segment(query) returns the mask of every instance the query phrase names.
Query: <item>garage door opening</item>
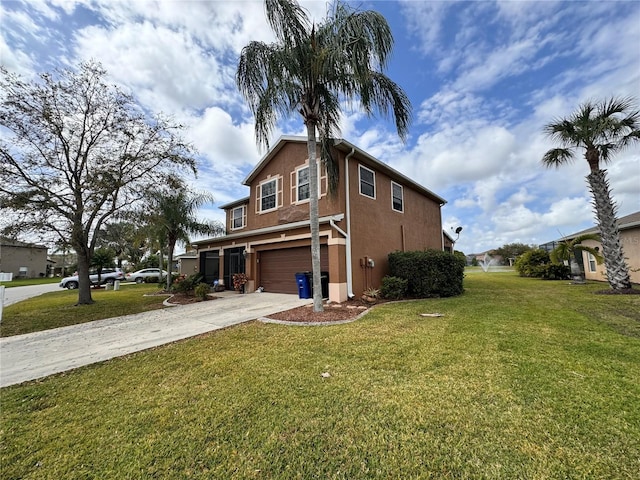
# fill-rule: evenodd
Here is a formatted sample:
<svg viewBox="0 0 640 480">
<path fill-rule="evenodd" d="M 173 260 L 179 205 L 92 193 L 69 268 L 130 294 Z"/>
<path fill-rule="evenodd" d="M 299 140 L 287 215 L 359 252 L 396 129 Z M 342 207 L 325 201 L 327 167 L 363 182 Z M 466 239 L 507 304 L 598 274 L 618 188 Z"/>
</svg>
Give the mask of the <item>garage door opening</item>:
<svg viewBox="0 0 640 480">
<path fill-rule="evenodd" d="M 295 277 L 296 272 L 304 272 L 312 270 L 311 254 L 310 246 L 285 249 L 269 250 L 260 252 L 259 257 L 259 273 L 260 271 L 259 283 L 266 292 L 279 293 L 298 294 L 298 288 Z M 321 270 L 325 272 L 329 271 L 328 249 L 326 245 L 321 245 Z"/>
</svg>

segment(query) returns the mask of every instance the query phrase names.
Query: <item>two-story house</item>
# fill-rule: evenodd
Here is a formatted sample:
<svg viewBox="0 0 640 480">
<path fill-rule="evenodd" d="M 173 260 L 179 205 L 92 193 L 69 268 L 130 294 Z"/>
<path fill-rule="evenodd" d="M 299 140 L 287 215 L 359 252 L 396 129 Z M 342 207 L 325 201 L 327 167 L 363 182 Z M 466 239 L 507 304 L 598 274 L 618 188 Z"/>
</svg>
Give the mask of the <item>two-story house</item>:
<svg viewBox="0 0 640 480">
<path fill-rule="evenodd" d="M 339 165 L 339 182 L 337 192 L 329 196 L 326 171 L 319 166 L 319 199 L 321 268 L 328 283 L 328 297 L 331 301 L 342 302 L 370 287 L 379 288 L 383 276 L 388 274 L 388 254 L 392 252 L 444 248 L 441 215 L 441 208 L 446 202 L 443 198 L 346 141 L 339 139 L 334 141 L 333 154 Z M 245 179 L 244 184 L 249 187 L 249 196 L 222 206 L 226 213 L 227 235 L 195 242 L 199 258 L 198 268 L 209 284 L 218 279 L 231 289 L 233 274 L 243 272 L 250 278 L 245 291 L 251 292 L 262 286 L 266 292 L 298 293 L 295 272 L 311 271 L 309 204 L 309 171 L 306 138 L 285 136 L 280 138 Z"/>
</svg>

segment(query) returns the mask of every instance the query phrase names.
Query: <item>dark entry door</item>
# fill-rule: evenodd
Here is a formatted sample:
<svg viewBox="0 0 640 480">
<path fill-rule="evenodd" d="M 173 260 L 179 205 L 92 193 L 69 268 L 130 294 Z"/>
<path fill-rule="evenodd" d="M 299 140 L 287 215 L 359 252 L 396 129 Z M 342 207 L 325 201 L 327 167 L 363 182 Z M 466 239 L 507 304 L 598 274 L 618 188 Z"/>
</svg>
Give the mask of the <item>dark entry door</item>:
<svg viewBox="0 0 640 480">
<path fill-rule="evenodd" d="M 225 252 L 224 282 L 227 289 L 233 289 L 233 275 L 237 273 L 245 273 L 245 260 L 243 254 L 244 248 L 234 248 L 230 249 L 226 249 Z"/>
<path fill-rule="evenodd" d="M 218 281 L 220 277 L 219 274 L 219 256 L 218 251 L 206 251 L 200 253 L 200 271 L 204 277 L 204 281 L 210 285 L 213 285 L 214 281 Z"/>
</svg>

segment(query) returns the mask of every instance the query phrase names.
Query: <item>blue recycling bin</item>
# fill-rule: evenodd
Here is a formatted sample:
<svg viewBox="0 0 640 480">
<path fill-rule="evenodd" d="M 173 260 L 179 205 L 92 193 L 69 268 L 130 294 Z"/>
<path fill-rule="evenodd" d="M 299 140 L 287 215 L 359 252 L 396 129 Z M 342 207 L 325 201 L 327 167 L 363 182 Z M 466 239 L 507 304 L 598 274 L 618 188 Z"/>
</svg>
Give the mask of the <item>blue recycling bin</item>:
<svg viewBox="0 0 640 480">
<path fill-rule="evenodd" d="M 307 299 L 312 298 L 311 284 L 310 284 L 308 275 L 304 272 L 299 272 L 295 274 L 296 282 L 298 287 L 299 299 Z"/>
</svg>

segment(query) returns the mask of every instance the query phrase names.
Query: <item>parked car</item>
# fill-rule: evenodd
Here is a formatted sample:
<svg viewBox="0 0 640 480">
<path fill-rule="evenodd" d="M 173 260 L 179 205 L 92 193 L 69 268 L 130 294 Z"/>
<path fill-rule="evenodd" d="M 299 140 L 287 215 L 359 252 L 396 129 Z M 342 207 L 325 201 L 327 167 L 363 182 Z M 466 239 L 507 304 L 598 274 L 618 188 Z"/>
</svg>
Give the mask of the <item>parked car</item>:
<svg viewBox="0 0 640 480">
<path fill-rule="evenodd" d="M 117 280 L 125 280 L 125 276 L 121 269 L 117 268 L 108 268 L 102 270 L 100 276 L 100 285 L 108 284 L 112 284 Z M 78 288 L 79 284 L 79 280 L 78 275 L 73 275 L 75 276 L 66 277 L 62 279 L 59 285 L 61 288 L 74 289 Z M 98 273 L 94 270 L 90 271 L 89 279 L 94 286 L 98 285 Z"/>
<path fill-rule="evenodd" d="M 139 284 L 144 282 L 145 278 L 154 277 L 159 280 L 161 274 L 163 279 L 166 278 L 167 272 L 158 268 L 146 268 L 135 272 L 126 274 L 126 279 L 129 281 L 133 281 Z"/>
</svg>

